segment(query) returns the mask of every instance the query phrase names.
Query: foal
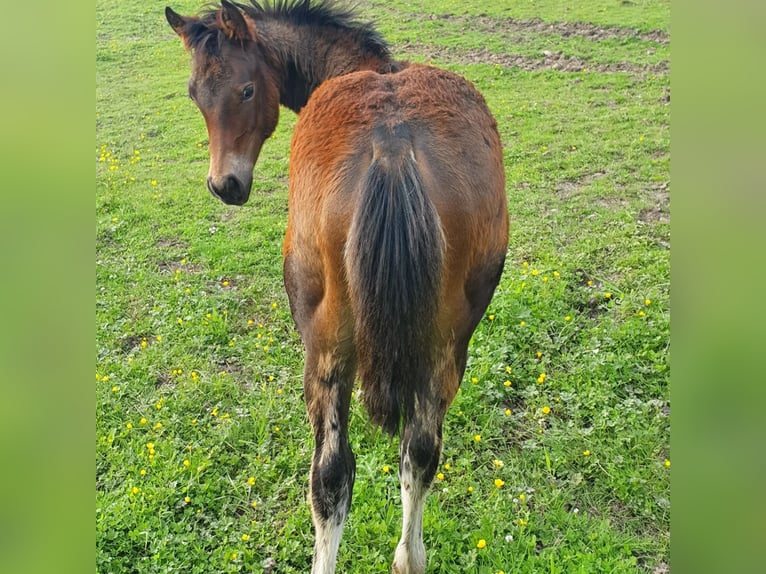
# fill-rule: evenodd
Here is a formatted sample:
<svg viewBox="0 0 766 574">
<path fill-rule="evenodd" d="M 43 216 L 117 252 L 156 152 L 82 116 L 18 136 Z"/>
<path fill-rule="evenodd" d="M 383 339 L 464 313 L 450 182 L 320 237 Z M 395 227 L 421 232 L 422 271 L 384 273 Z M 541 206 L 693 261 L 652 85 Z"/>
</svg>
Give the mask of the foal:
<svg viewBox="0 0 766 574">
<path fill-rule="evenodd" d="M 189 92 L 205 119 L 210 141 L 209 191 L 227 204 L 242 205 L 249 199 L 254 165 L 262 145 L 275 129 L 281 104 L 300 114 L 291 145 L 288 225 L 284 242 L 284 280 L 293 318 L 306 349 L 303 392 L 316 443 L 310 473 L 310 499 L 316 534 L 312 573 L 334 573 L 343 525 L 350 507 L 356 463 L 348 441 L 349 404 L 355 376 L 361 377 L 364 403 L 371 420 L 392 435 L 400 432 L 400 476 L 404 526 L 391 569 L 398 574 L 425 573 L 426 554 L 422 539 L 423 502 L 440 460 L 443 418 L 465 372 L 468 341 L 486 309 L 502 272 L 508 239 L 508 219 L 501 145 L 495 122 L 480 94 L 465 80 L 441 69 L 393 61 L 381 36 L 330 2 L 282 1 L 267 6 L 234 4 L 223 0 L 220 6 L 194 17 L 182 17 L 167 7 L 165 17 L 193 55 Z"/>
</svg>

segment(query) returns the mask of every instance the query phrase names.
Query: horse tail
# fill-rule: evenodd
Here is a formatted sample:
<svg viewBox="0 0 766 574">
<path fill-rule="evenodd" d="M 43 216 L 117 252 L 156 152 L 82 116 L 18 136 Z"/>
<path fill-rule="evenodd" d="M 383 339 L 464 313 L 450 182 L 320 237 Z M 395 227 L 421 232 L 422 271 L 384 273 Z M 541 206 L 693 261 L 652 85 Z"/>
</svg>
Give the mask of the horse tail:
<svg viewBox="0 0 766 574">
<path fill-rule="evenodd" d="M 354 334 L 359 373 L 362 380 L 363 402 L 371 420 L 393 436 L 397 432 L 402 416 L 409 421 L 414 415 L 416 404 L 427 396 L 433 371 L 438 305 L 445 245 L 440 219 L 424 188 L 423 181 L 406 126 L 399 126 L 393 135 L 388 132 L 373 138 L 372 160 L 364 179 L 348 239 L 345 263 L 354 318 Z"/>
</svg>

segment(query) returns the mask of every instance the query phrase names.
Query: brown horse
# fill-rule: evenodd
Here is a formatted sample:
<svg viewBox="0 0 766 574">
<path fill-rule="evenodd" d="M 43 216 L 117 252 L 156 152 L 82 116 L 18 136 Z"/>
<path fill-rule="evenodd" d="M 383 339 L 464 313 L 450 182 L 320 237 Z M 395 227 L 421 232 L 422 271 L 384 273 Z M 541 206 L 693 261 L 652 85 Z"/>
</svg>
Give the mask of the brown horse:
<svg viewBox="0 0 766 574">
<path fill-rule="evenodd" d="M 284 243 L 284 280 L 294 320 L 305 345 L 304 395 L 315 441 L 309 484 L 311 509 L 316 532 L 312 573 L 334 573 L 343 525 L 350 507 L 356 463 L 348 441 L 349 404 L 355 375 L 362 379 L 363 401 L 371 420 L 393 435 L 400 431 L 400 477 L 404 524 L 391 569 L 400 574 L 425 572 L 426 554 L 421 536 L 425 495 L 439 465 L 443 418 L 458 389 L 465 368 L 469 340 L 488 305 L 501 274 L 508 242 L 508 219 L 501 145 L 495 122 L 480 94 L 465 80 L 442 69 L 393 61 L 381 36 L 332 3 L 301 0 L 267 6 L 234 4 L 223 0 L 221 6 L 194 17 L 182 17 L 167 7 L 165 17 L 193 55 L 189 92 L 204 117 L 209 134 L 211 163 L 206 187 L 226 204 L 242 205 L 249 198 L 253 168 L 262 145 L 275 129 L 281 104 L 300 114 L 291 148 L 288 226 Z"/>
</svg>

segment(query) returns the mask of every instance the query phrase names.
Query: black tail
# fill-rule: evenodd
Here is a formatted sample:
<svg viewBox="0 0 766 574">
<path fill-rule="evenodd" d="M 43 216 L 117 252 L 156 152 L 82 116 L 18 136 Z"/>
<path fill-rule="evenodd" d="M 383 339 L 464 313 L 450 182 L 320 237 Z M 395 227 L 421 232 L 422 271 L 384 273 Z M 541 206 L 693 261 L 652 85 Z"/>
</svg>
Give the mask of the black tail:
<svg viewBox="0 0 766 574">
<path fill-rule="evenodd" d="M 397 432 L 402 415 L 409 419 L 415 410 L 416 399 L 428 390 L 432 373 L 437 307 L 445 246 L 439 216 L 426 194 L 409 138 L 393 138 L 374 148 L 373 160 L 363 181 L 362 195 L 354 217 L 347 245 L 346 264 L 355 322 L 355 341 L 365 406 L 372 421 L 392 435 Z"/>
</svg>

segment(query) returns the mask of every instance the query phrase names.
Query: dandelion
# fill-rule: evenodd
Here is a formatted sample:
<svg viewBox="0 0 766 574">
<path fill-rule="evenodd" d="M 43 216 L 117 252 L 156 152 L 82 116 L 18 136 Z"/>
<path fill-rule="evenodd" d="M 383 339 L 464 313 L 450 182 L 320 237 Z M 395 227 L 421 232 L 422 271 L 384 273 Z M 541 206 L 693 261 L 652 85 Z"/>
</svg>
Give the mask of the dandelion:
<svg viewBox="0 0 766 574">
<path fill-rule="evenodd" d="M 638 316 L 643 317 L 646 315 L 644 311 L 639 311 L 638 314 Z"/>
<path fill-rule="evenodd" d="M 523 261 L 522 265 L 524 268 L 528 267 L 529 263 L 527 261 Z"/>
<path fill-rule="evenodd" d="M 518 497 L 521 502 L 525 501 L 526 497 L 527 496 L 523 493 L 520 493 Z"/>
<path fill-rule="evenodd" d="M 382 468 L 382 472 L 386 474 L 387 474 L 390 472 L 390 468 L 389 465 L 384 465 Z"/>
<path fill-rule="evenodd" d="M 441 481 L 443 481 L 445 477 L 445 476 L 443 473 L 439 472 L 438 474 L 437 472 L 436 478 Z"/>
<path fill-rule="evenodd" d="M 246 542 L 250 540 L 250 536 L 248 534 L 244 534 L 241 536 L 241 540 L 244 542 Z"/>
<path fill-rule="evenodd" d="M 187 459 L 185 459 L 182 464 L 183 464 L 184 467 L 188 468 L 190 465 L 190 461 Z"/>
<path fill-rule="evenodd" d="M 177 322 L 179 325 L 183 325 L 184 321 L 182 318 L 178 318 L 177 321 Z"/>
<path fill-rule="evenodd" d="M 551 411 L 550 407 L 546 405 L 547 406 L 542 407 L 542 409 L 541 410 L 544 415 L 548 415 Z"/>
<path fill-rule="evenodd" d="M 141 348 L 146 348 L 148 345 L 147 341 L 144 337 L 141 342 L 140 344 Z"/>
<path fill-rule="evenodd" d="M 251 503 L 251 507 L 254 508 L 256 508 L 258 503 L 256 502 L 258 501 L 252 501 Z"/>
<path fill-rule="evenodd" d="M 582 454 L 583 454 L 583 456 L 587 457 L 591 455 L 591 451 L 589 450 L 584 450 Z"/>
<path fill-rule="evenodd" d="M 558 271 L 554 271 L 553 274 L 554 277 L 556 278 L 560 278 L 560 273 Z"/>
<path fill-rule="evenodd" d="M 649 299 L 645 299 L 644 303 L 645 303 L 646 307 L 647 306 L 651 305 L 651 300 Z"/>
<path fill-rule="evenodd" d="M 490 321 L 494 321 L 495 317 L 495 315 L 494 314 L 490 314 L 488 317 L 488 318 Z"/>
<path fill-rule="evenodd" d="M 478 378 L 476 377 L 472 377 L 471 379 L 471 383 L 476 384 L 478 383 Z"/>
<path fill-rule="evenodd" d="M 188 496 L 187 495 L 184 499 L 184 501 L 187 505 L 188 504 L 191 502 L 191 498 Z"/>
<path fill-rule="evenodd" d="M 519 526 L 525 526 L 529 523 L 524 519 L 519 518 L 518 521 Z"/>
<path fill-rule="evenodd" d="M 137 495 L 140 491 L 140 490 L 138 487 L 134 486 L 133 488 L 132 486 L 131 492 L 133 495 Z"/>
<path fill-rule="evenodd" d="M 217 417 L 218 415 L 218 407 L 214 407 L 211 412 L 211 414 L 213 417 Z"/>
<path fill-rule="evenodd" d="M 228 287 L 229 286 L 229 282 L 228 280 L 224 280 L 222 283 L 223 288 L 224 287 Z"/>
<path fill-rule="evenodd" d="M 512 413 L 511 409 L 507 408 L 504 412 L 505 416 L 510 416 Z"/>
<path fill-rule="evenodd" d="M 198 380 L 199 376 L 197 372 L 192 370 L 191 375 L 192 380 L 196 382 Z"/>
<path fill-rule="evenodd" d="M 129 430 L 133 428 L 133 424 L 131 422 L 127 422 L 126 424 L 126 428 L 129 429 Z"/>
<path fill-rule="evenodd" d="M 539 384 L 543 384 L 544 383 L 547 376 L 546 373 L 541 373 L 537 379 L 537 383 Z"/>
<path fill-rule="evenodd" d="M 277 433 L 281 432 L 280 431 L 280 427 L 276 426 L 274 428 L 274 432 Z"/>
<path fill-rule="evenodd" d="M 538 360 L 541 359 L 542 355 L 542 352 L 538 352 L 540 351 L 536 352 L 536 357 Z"/>
<path fill-rule="evenodd" d="M 194 425 L 196 425 L 198 421 L 195 417 L 194 419 L 191 420 L 191 424 Z"/>
<path fill-rule="evenodd" d="M 102 382 L 108 382 L 110 378 L 109 375 L 104 375 L 101 379 Z"/>
<path fill-rule="evenodd" d="M 477 434 L 473 436 L 475 442 L 477 443 L 481 441 L 481 435 Z"/>
<path fill-rule="evenodd" d="M 512 382 L 510 380 L 506 380 L 504 383 L 505 388 L 506 387 L 510 387 L 512 386 Z"/>
<path fill-rule="evenodd" d="M 163 426 L 163 424 L 162 423 L 158 421 L 154 426 L 155 431 L 156 430 L 160 430 Z"/>
<path fill-rule="evenodd" d="M 279 305 L 275 302 L 273 302 L 271 306 L 272 306 L 273 309 L 276 309 L 278 306 Z"/>
<path fill-rule="evenodd" d="M 505 483 L 502 479 L 498 478 L 497 477 L 494 481 L 494 484 L 497 489 L 501 488 Z"/>
<path fill-rule="evenodd" d="M 604 294 L 604 298 L 607 299 L 611 299 L 612 297 L 612 293 L 610 292 L 605 292 Z"/>
<path fill-rule="evenodd" d="M 537 276 L 539 273 L 540 272 L 536 269 L 534 269 L 531 271 L 531 275 L 533 276 Z"/>
<path fill-rule="evenodd" d="M 494 459 L 496 460 L 493 460 L 493 465 L 497 468 L 502 468 L 504 465 L 503 461 L 498 459 Z"/>
<path fill-rule="evenodd" d="M 142 417 L 139 422 L 139 424 L 143 425 L 147 424 L 147 419 L 143 417 Z"/>
<path fill-rule="evenodd" d="M 671 461 L 669 459 L 665 459 L 664 464 L 665 467 L 668 468 L 671 466 Z"/>
<path fill-rule="evenodd" d="M 139 472 L 140 476 L 144 477 L 147 473 L 148 472 L 144 469 L 141 469 Z"/>
<path fill-rule="evenodd" d="M 477 543 L 476 547 L 479 549 L 484 549 L 486 546 L 487 545 L 486 540 L 482 539 L 480 539 Z"/>
<path fill-rule="evenodd" d="M 119 387 L 115 385 L 111 389 L 111 391 L 116 393 L 117 392 L 119 391 Z"/>
<path fill-rule="evenodd" d="M 472 486 L 468 486 L 467 491 L 469 494 L 472 493 L 473 493 L 474 489 Z"/>
<path fill-rule="evenodd" d="M 283 394 L 283 389 L 279 388 L 279 390 L 278 388 L 276 392 L 278 396 Z"/>
<path fill-rule="evenodd" d="M 255 478 L 252 476 L 250 476 L 246 481 L 249 486 L 254 486 L 255 482 Z"/>
<path fill-rule="evenodd" d="M 566 323 L 567 322 L 571 321 L 571 316 L 567 315 L 565 318 Z"/>
<path fill-rule="evenodd" d="M 526 326 L 526 322 L 525 321 L 521 321 L 519 325 L 521 326 L 519 327 L 524 327 Z"/>
<path fill-rule="evenodd" d="M 587 283 L 588 286 L 593 286 L 593 282 L 592 280 L 588 280 Z"/>
</svg>

